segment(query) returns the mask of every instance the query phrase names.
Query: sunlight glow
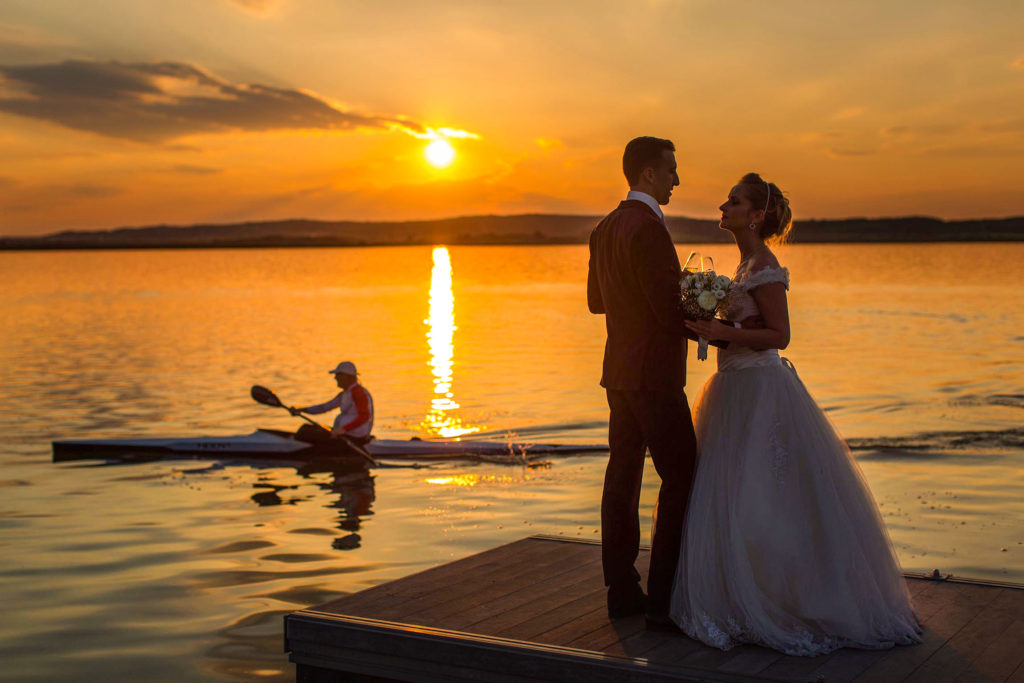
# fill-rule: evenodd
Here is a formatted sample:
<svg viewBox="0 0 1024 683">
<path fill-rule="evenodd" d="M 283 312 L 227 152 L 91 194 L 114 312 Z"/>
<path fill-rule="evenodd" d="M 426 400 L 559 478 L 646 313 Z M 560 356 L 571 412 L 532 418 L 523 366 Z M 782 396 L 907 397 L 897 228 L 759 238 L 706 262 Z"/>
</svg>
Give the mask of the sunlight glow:
<svg viewBox="0 0 1024 683">
<path fill-rule="evenodd" d="M 467 474 L 456 474 L 429 478 L 424 481 L 429 484 L 441 486 L 473 487 L 479 484 L 510 484 L 515 483 L 515 479 L 508 475 L 489 475 Z"/>
<path fill-rule="evenodd" d="M 479 476 L 475 474 L 463 474 L 457 475 L 430 478 L 426 479 L 427 483 L 435 485 L 446 486 L 450 485 L 462 487 L 471 487 L 476 486 L 479 482 Z"/>
<path fill-rule="evenodd" d="M 480 427 L 465 425 L 459 418 L 446 414 L 461 407 L 453 400 L 452 385 L 453 379 L 454 349 L 453 338 L 456 327 L 454 323 L 454 298 L 452 290 L 452 269 L 448 250 L 444 246 L 433 249 L 433 263 L 430 296 L 430 307 L 427 337 L 430 351 L 434 388 L 434 397 L 431 402 L 431 408 L 421 425 L 431 436 L 456 437 L 479 431 Z"/>
<path fill-rule="evenodd" d="M 442 138 L 434 141 L 425 147 L 424 154 L 429 164 L 437 168 L 444 168 L 448 166 L 454 161 L 456 153 L 454 148 L 447 139 Z"/>
</svg>

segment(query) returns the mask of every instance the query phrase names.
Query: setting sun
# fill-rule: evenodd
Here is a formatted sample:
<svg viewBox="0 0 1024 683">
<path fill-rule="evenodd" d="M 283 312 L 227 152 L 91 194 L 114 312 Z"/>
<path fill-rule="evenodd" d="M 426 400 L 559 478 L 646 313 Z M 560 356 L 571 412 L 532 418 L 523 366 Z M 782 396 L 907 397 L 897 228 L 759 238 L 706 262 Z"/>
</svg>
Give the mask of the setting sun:
<svg viewBox="0 0 1024 683">
<path fill-rule="evenodd" d="M 423 151 L 428 163 L 436 168 L 444 168 L 450 165 L 454 161 L 455 155 L 455 150 L 451 144 L 445 139 L 438 139 L 429 144 Z"/>
</svg>

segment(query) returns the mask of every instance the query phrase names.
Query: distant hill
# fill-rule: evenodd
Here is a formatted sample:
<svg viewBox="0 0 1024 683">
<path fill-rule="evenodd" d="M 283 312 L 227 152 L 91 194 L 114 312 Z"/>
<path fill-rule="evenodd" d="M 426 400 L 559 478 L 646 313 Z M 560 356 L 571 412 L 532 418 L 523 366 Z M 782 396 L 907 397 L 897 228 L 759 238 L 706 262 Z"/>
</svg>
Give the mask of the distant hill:
<svg viewBox="0 0 1024 683">
<path fill-rule="evenodd" d="M 526 214 L 509 216 L 473 216 L 436 220 L 377 222 L 295 220 L 178 226 L 128 227 L 103 231 L 67 231 L 39 237 L 0 237 L 0 250 L 268 247 L 357 246 L 447 244 L 584 244 L 600 216 Z M 1024 217 L 952 221 L 923 217 L 857 218 L 834 220 L 806 220 L 795 223 L 790 241 L 799 243 L 866 242 L 999 241 L 1024 241 Z M 718 221 L 669 216 L 667 222 L 674 241 L 681 243 L 711 243 L 732 241 L 728 234 L 718 229 Z"/>
</svg>

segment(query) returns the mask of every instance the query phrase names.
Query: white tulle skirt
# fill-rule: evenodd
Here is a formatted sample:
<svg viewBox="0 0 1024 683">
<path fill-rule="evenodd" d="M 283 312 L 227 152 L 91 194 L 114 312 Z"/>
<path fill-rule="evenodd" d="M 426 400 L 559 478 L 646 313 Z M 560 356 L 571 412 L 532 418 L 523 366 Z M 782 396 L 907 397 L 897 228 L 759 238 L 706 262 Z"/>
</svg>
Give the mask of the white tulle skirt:
<svg viewBox="0 0 1024 683">
<path fill-rule="evenodd" d="M 739 643 L 756 643 L 795 655 L 820 655 L 844 646 L 876 649 L 921 642 L 918 620 L 881 517 L 855 462 L 828 419 L 810 396 L 791 364 L 774 351 L 721 353 L 718 372 L 709 379 L 695 406 L 694 415 L 700 458 L 688 510 L 681 555 L 672 597 L 671 616 L 687 634 L 709 645 L 726 650 Z"/>
</svg>

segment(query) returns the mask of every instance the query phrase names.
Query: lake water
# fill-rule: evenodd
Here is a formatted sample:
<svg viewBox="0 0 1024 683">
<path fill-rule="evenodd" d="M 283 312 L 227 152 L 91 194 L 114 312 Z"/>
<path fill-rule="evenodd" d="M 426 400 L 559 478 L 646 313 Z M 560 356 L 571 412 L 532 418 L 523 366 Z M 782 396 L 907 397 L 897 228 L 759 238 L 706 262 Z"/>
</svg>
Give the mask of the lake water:
<svg viewBox="0 0 1024 683">
<path fill-rule="evenodd" d="M 293 467 L 187 460 L 127 464 L 51 461 L 51 440 L 66 438 L 242 434 L 259 427 L 295 428 L 298 420 L 250 400 L 250 384 L 269 385 L 287 404 L 311 404 L 334 396 L 329 370 L 341 359 L 355 360 L 375 400 L 377 437 L 488 432 L 541 442 L 604 443 L 608 408 L 598 383 L 604 339 L 603 319 L 585 310 L 586 246 L 0 253 L 0 428 L 0 489 L 0 571 L 5 617 L 0 623 L 0 678 L 12 680 L 289 680 L 294 674 L 282 651 L 282 614 L 535 533 L 597 538 L 604 455 L 554 458 L 538 463 L 438 463 L 426 468 L 380 468 L 368 479 L 302 472 Z M 1024 583 L 1024 244 L 791 245 L 778 254 L 791 271 L 792 346 L 784 352 L 850 444 L 880 505 L 904 568 Z M 690 357 L 688 395 L 694 399 L 714 365 Z M 731 246 L 701 246 L 725 272 L 738 261 Z M 641 512 L 649 518 L 657 484 L 650 466 Z"/>
</svg>

